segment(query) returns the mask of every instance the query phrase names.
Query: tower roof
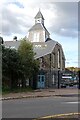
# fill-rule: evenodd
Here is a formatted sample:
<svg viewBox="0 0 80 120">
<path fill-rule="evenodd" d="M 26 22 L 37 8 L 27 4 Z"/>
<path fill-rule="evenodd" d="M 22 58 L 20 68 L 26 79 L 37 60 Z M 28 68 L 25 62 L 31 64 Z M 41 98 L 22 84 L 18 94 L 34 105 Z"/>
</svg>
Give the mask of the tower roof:
<svg viewBox="0 0 80 120">
<path fill-rule="evenodd" d="M 39 11 L 35 17 L 35 19 L 42 18 L 44 21 L 44 18 L 40 10 Z"/>
<path fill-rule="evenodd" d="M 46 28 L 46 27 L 40 24 L 41 23 L 36 23 L 38 24 L 33 25 L 31 29 L 29 31 L 42 30 L 46 30 L 44 31 L 48 32 L 49 36 L 50 34 Z"/>
</svg>

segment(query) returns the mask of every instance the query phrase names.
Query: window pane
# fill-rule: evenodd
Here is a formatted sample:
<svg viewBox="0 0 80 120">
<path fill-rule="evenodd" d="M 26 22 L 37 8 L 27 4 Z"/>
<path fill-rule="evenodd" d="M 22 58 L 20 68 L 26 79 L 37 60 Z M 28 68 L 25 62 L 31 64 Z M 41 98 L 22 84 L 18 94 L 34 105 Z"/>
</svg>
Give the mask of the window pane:
<svg viewBox="0 0 80 120">
<path fill-rule="evenodd" d="M 44 76 L 42 76 L 42 83 L 44 80 Z"/>
</svg>

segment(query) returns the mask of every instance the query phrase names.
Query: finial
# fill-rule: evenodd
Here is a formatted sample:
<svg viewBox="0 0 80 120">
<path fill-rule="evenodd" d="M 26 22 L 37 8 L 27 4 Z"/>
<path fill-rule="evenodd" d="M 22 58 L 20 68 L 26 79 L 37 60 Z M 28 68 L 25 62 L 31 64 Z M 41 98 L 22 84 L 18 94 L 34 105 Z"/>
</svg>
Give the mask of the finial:
<svg viewBox="0 0 80 120">
<path fill-rule="evenodd" d="M 40 9 L 39 7 L 39 11 L 40 13 Z"/>
</svg>

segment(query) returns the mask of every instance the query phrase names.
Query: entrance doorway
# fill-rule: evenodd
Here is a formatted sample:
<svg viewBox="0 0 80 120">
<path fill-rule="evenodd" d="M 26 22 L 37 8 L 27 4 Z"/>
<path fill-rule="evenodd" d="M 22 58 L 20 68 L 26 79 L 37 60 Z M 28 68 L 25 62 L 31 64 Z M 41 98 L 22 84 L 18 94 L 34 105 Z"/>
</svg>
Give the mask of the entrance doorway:
<svg viewBox="0 0 80 120">
<path fill-rule="evenodd" d="M 45 75 L 38 75 L 38 79 L 37 88 L 45 88 Z"/>
</svg>

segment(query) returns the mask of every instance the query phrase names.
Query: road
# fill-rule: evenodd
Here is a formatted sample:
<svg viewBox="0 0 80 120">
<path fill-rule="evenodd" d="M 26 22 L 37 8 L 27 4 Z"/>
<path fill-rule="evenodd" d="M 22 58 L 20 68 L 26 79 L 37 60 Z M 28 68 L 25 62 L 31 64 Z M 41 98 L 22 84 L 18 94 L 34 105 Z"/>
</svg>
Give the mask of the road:
<svg viewBox="0 0 80 120">
<path fill-rule="evenodd" d="M 33 98 L 29 99 L 31 98 L 27 99 L 7 100 L 8 101 L 4 100 L 2 103 L 2 114 L 3 118 L 36 118 L 45 116 L 49 115 L 60 114 L 74 112 L 78 112 L 78 102 L 77 104 L 78 98 L 76 97 L 46 97 L 44 98 Z"/>
</svg>

